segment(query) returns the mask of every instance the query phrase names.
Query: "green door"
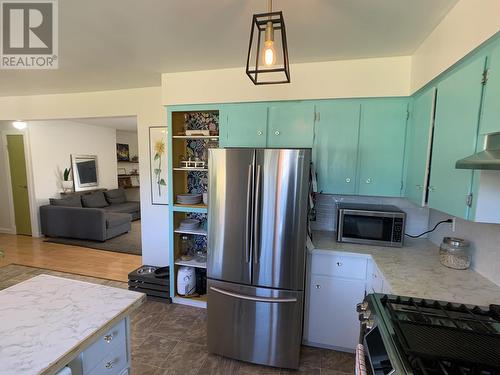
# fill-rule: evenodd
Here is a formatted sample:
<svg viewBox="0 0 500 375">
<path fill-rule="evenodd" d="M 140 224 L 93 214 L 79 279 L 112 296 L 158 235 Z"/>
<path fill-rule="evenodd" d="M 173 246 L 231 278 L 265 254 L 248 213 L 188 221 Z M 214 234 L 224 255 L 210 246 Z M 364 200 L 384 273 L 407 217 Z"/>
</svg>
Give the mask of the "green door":
<svg viewBox="0 0 500 375">
<path fill-rule="evenodd" d="M 478 122 L 481 100 L 482 86 L 481 81 L 485 63 L 485 57 L 479 57 L 458 70 L 438 84 L 431 170 L 429 185 L 429 207 L 433 208 L 451 215 L 466 219 L 468 215 L 469 208 L 466 203 L 471 188 L 473 171 L 454 168 L 456 161 L 474 153 L 476 149 Z"/>
<path fill-rule="evenodd" d="M 312 148 L 314 135 L 314 124 L 315 110 L 313 102 L 283 102 L 279 103 L 272 103 L 269 107 L 269 117 L 267 141 L 267 146 L 274 148 Z"/>
<path fill-rule="evenodd" d="M 319 102 L 316 106 L 316 110 L 319 114 L 319 120 L 315 125 L 315 132 L 313 152 L 313 158 L 318 180 L 318 191 L 333 194 L 355 194 L 359 128 L 360 106 L 360 101 L 350 100 L 330 100 Z"/>
<path fill-rule="evenodd" d="M 31 226 L 30 213 L 26 167 L 26 163 L 24 149 L 23 135 L 7 135 L 7 142 L 9 162 L 13 199 L 15 216 L 16 234 L 31 235 Z"/>
<path fill-rule="evenodd" d="M 432 127 L 435 95 L 436 89 L 432 87 L 415 97 L 409 123 L 406 152 L 408 157 L 406 181 L 406 198 L 418 205 L 423 206 L 425 203 L 425 194 L 428 176 L 428 165 L 430 154 L 430 138 Z"/>
<path fill-rule="evenodd" d="M 221 117 L 225 122 L 223 131 L 226 134 L 221 134 L 221 147 L 266 147 L 267 123 L 267 103 L 243 103 L 241 104 L 232 104 L 224 105 L 221 111 Z"/>
<path fill-rule="evenodd" d="M 492 52 L 488 60 L 488 78 L 485 87 L 481 122 L 480 129 L 480 133 L 483 134 L 496 132 L 500 132 L 500 45 L 498 45 Z"/>
<path fill-rule="evenodd" d="M 363 101 L 361 109 L 361 116 L 359 150 L 359 194 L 377 196 L 401 196 L 406 130 L 408 98 L 391 98 L 389 99 L 371 99 Z"/>
</svg>

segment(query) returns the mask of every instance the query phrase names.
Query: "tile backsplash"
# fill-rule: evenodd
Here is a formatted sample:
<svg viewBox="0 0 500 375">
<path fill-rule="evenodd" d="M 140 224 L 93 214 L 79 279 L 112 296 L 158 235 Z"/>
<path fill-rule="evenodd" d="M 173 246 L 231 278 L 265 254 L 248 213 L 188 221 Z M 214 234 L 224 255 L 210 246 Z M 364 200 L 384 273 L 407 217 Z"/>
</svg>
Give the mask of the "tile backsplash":
<svg viewBox="0 0 500 375">
<path fill-rule="evenodd" d="M 316 230 L 336 231 L 336 203 L 348 203 L 384 204 L 397 206 L 407 214 L 406 233 L 413 234 L 419 234 L 427 230 L 429 218 L 429 210 L 415 205 L 405 199 L 401 198 L 373 197 L 363 196 L 341 195 L 318 194 L 316 200 L 316 221 L 311 222 L 311 229 Z"/>
</svg>

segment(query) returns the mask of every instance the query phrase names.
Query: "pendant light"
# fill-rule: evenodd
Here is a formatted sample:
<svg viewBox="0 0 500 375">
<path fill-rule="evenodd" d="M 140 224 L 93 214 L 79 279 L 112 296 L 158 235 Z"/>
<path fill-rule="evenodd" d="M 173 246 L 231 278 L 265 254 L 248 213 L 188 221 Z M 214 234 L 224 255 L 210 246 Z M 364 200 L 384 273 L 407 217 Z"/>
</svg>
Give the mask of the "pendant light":
<svg viewBox="0 0 500 375">
<path fill-rule="evenodd" d="M 249 77 L 255 85 L 289 83 L 290 79 L 289 65 L 285 25 L 282 11 L 276 12 L 272 12 L 272 0 L 268 0 L 268 13 L 254 14 L 252 20 L 249 48 L 247 57 L 246 72 Z"/>
</svg>

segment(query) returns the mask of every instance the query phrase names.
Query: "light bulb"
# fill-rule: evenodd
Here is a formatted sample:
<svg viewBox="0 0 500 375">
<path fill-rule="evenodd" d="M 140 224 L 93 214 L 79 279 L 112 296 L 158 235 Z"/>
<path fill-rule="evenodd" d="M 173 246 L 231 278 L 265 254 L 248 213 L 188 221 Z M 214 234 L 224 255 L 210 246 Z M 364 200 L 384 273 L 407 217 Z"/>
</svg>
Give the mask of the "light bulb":
<svg viewBox="0 0 500 375">
<path fill-rule="evenodd" d="M 26 122 L 22 121 L 15 121 L 13 122 L 12 123 L 12 124 L 16 129 L 21 130 L 25 129 L 27 126 Z"/>
<path fill-rule="evenodd" d="M 276 62 L 276 51 L 274 47 L 274 42 L 271 40 L 267 40 L 269 41 L 265 41 L 264 45 L 263 56 L 263 61 L 264 65 L 269 66 L 273 66 Z"/>
</svg>

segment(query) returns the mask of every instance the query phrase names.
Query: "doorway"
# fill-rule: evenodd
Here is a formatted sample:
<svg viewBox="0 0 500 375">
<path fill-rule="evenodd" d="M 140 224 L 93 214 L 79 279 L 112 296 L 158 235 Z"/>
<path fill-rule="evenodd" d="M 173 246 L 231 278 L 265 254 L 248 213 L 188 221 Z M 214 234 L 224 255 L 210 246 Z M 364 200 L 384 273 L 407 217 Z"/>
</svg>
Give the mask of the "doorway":
<svg viewBox="0 0 500 375">
<path fill-rule="evenodd" d="M 30 212 L 27 172 L 26 165 L 26 158 L 24 146 L 24 136 L 21 134 L 13 134 L 11 135 L 6 135 L 7 141 L 7 145 L 12 194 L 16 230 L 16 234 L 27 235 L 32 235 Z"/>
</svg>

